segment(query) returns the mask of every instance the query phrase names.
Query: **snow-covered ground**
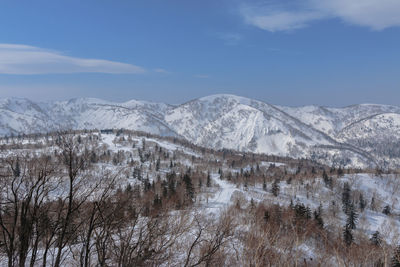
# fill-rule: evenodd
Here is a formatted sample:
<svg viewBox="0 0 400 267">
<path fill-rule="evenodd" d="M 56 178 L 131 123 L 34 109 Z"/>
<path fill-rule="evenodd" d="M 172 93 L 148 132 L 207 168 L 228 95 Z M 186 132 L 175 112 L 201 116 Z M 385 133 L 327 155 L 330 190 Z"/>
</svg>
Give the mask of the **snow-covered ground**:
<svg viewBox="0 0 400 267">
<path fill-rule="evenodd" d="M 217 190 L 211 198 L 209 198 L 206 207 L 207 211 L 211 212 L 212 213 L 217 214 L 226 208 L 233 203 L 232 198 L 234 192 L 239 191 L 240 191 L 235 185 L 225 180 L 221 180 L 219 174 L 212 174 L 211 177 L 213 181 L 217 186 Z"/>
<path fill-rule="evenodd" d="M 346 222 L 346 216 L 342 210 L 341 201 L 341 188 L 346 181 L 350 184 L 352 192 L 354 204 L 358 210 L 358 197 L 361 192 L 366 202 L 366 207 L 364 211 L 358 211 L 358 230 L 370 237 L 376 230 L 382 234 L 384 239 L 391 244 L 397 244 L 400 240 L 400 177 L 393 175 L 385 175 L 380 177 L 370 174 L 345 175 L 344 177 L 337 179 L 337 187 L 332 190 L 325 186 L 322 179 L 308 180 L 302 183 L 293 180 L 290 185 L 285 181 L 279 181 L 280 193 L 276 198 L 270 191 L 273 182 L 267 184 L 267 190 L 263 190 L 263 184 L 249 185 L 245 188 L 242 186 L 238 187 L 226 180 L 221 180 L 218 174 L 214 174 L 213 178 L 219 188 L 213 197 L 209 199 L 209 204 L 208 209 L 214 213 L 229 205 L 233 205 L 235 200 L 235 192 L 239 192 L 249 203 L 251 200 L 268 204 L 274 203 L 287 207 L 291 204 L 301 203 L 312 210 L 316 210 L 321 205 L 326 223 L 335 227 L 343 227 Z M 386 215 L 382 212 L 385 206 L 389 206 L 391 210 L 391 215 Z M 372 198 L 375 203 L 373 208 L 371 202 Z M 337 206 L 331 206 L 334 201 Z"/>
<path fill-rule="evenodd" d="M 106 182 L 111 176 L 116 178 L 115 190 L 123 190 L 128 186 L 144 185 L 144 181 L 167 181 L 167 174 L 176 172 L 176 179 L 179 180 L 186 171 L 190 170 L 196 183 L 196 199 L 193 206 L 185 207 L 178 211 L 172 210 L 171 214 L 188 211 L 193 216 L 200 214 L 211 221 L 216 221 L 232 206 L 242 211 L 250 210 L 250 204 L 264 203 L 266 207 L 276 204 L 286 208 L 291 204 L 303 204 L 312 211 L 321 207 L 325 228 L 335 233 L 341 233 L 346 222 L 346 216 L 342 209 L 342 191 L 344 183 L 348 183 L 351 189 L 351 197 L 358 214 L 357 227 L 355 233 L 369 238 L 377 230 L 386 242 L 393 245 L 398 244 L 400 240 L 400 176 L 395 174 L 376 175 L 371 173 L 347 174 L 337 178 L 336 173 L 329 174 L 333 179 L 331 185 L 326 185 L 322 177 L 312 178 L 303 173 L 292 179 L 287 178 L 295 175 L 297 167 L 291 161 L 273 162 L 270 157 L 248 157 L 242 153 L 222 155 L 222 152 L 202 152 L 202 149 L 190 146 L 186 147 L 183 143 L 175 142 L 171 139 L 130 133 L 104 133 L 94 132 L 90 134 L 80 133 L 83 149 L 94 149 L 98 158 L 105 157 L 105 160 L 94 161 L 92 168 L 83 173 L 83 183 L 82 190 L 89 190 L 97 181 L 92 177 L 101 177 Z M 55 154 L 56 147 L 41 147 L 39 144 L 46 145 L 46 139 L 41 137 L 36 140 L 30 139 L 19 140 L 21 146 L 1 140 L 1 144 L 10 149 L 0 152 L 3 158 L 13 154 L 18 155 L 33 153 Z M 295 250 L 310 258 L 317 254 L 317 250 L 312 243 L 300 242 Z M 58 181 L 57 186 L 49 195 L 50 200 L 55 199 L 62 194 L 67 184 Z M 283 174 L 279 179 L 279 191 L 276 197 L 270 192 L 278 169 Z M 367 205 L 363 211 L 358 207 L 361 193 Z M 246 233 L 251 229 L 249 224 L 239 225 L 239 230 Z M 205 186 L 205 178 L 210 172 L 211 186 Z M 249 175 L 246 183 L 238 178 L 242 173 Z M 384 214 L 383 210 L 386 206 L 390 207 L 391 214 Z M 233 157 L 241 158 L 243 162 L 236 161 L 232 168 Z M 202 178 L 202 187 L 198 185 L 198 176 Z M 133 174 L 140 169 L 140 179 Z M 195 229 L 188 234 L 191 237 L 197 233 Z M 263 184 L 262 175 L 265 175 L 266 185 Z M 156 171 L 156 161 L 161 162 Z M 163 191 L 158 189 L 157 193 L 161 195 Z M 258 173 L 258 180 L 253 179 Z M 308 168 L 305 173 L 311 173 Z M 180 190 L 185 190 L 183 185 Z M 35 144 L 39 145 L 36 149 Z"/>
</svg>

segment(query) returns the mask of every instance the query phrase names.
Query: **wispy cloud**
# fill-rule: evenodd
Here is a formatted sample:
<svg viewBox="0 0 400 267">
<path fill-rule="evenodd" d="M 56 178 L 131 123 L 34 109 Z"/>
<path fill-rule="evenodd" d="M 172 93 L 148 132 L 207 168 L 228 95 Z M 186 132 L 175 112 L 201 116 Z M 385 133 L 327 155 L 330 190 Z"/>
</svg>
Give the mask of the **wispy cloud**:
<svg viewBox="0 0 400 267">
<path fill-rule="evenodd" d="M 319 20 L 336 18 L 348 23 L 355 25 L 368 27 L 374 30 L 382 30 L 391 27 L 400 26 L 400 1 L 396 0 L 301 0 L 296 2 L 296 6 L 293 2 L 287 2 L 283 5 L 277 0 L 260 2 L 251 5 L 245 4 L 240 7 L 240 12 L 246 23 L 271 32 L 282 31 L 289 31 L 294 30 L 308 26 L 312 22 Z"/>
<path fill-rule="evenodd" d="M 145 70 L 141 67 L 130 64 L 99 59 L 89 59 L 73 57 L 64 55 L 60 52 L 48 50 L 32 46 L 16 44 L 0 44 L 0 74 L 40 74 L 63 73 L 80 73 L 84 72 L 103 73 L 110 73 L 114 74 L 125 73 L 136 74 L 145 72 Z"/>
<path fill-rule="evenodd" d="M 396 0 L 327 0 L 323 1 L 317 0 L 312 0 L 313 5 L 317 8 L 326 12 L 327 13 L 340 18 L 344 21 L 353 24 L 369 27 L 374 30 L 382 30 L 391 27 L 400 26 L 400 1 Z"/>
</svg>

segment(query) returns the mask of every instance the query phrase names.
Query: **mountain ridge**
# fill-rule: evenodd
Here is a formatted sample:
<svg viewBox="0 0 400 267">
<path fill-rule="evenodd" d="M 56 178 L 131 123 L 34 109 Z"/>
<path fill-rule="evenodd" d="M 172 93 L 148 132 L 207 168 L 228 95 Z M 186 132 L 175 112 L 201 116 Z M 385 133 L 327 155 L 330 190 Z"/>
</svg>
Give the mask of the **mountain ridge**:
<svg viewBox="0 0 400 267">
<path fill-rule="evenodd" d="M 370 104 L 361 104 L 338 108 L 324 107 L 315 105 L 296 107 L 279 106 L 240 96 L 224 94 L 217 94 L 194 99 L 178 105 L 136 100 L 131 100 L 121 103 L 94 98 L 78 98 L 62 101 L 35 102 L 25 98 L 12 98 L 0 99 L 0 136 L 43 132 L 66 129 L 92 129 L 123 128 L 142 131 L 163 136 L 174 136 L 183 138 L 195 144 L 216 149 L 233 149 L 241 151 L 270 154 L 300 158 L 310 158 L 330 164 L 358 167 L 393 167 L 400 166 L 400 151 L 395 150 L 385 151 L 385 144 L 395 145 L 400 144 L 398 132 L 400 121 L 400 107 L 388 105 Z"/>
</svg>

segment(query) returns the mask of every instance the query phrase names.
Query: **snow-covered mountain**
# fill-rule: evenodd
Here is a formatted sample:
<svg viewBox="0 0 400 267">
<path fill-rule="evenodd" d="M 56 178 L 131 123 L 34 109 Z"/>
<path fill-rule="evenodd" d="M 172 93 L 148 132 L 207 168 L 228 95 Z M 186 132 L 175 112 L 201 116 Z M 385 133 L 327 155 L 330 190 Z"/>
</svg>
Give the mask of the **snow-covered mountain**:
<svg viewBox="0 0 400 267">
<path fill-rule="evenodd" d="M 97 99 L 90 98 L 74 99 L 68 101 L 41 103 L 35 103 L 26 99 L 15 99 L 14 98 L 0 100 L 0 135 L 6 135 L 24 133 L 32 133 L 68 129 L 99 129 L 120 128 L 133 129 L 152 133 L 160 135 L 176 135 L 164 122 L 164 114 L 170 107 L 165 104 L 152 103 L 143 101 L 131 101 L 123 103 L 115 103 Z"/>
<path fill-rule="evenodd" d="M 356 105 L 343 108 L 330 108 L 314 106 L 294 107 L 276 106 L 259 101 L 231 95 L 213 95 L 191 101 L 177 106 L 134 100 L 123 103 L 116 103 L 93 98 L 73 99 L 68 101 L 36 103 L 26 99 L 0 99 L 0 135 L 43 132 L 64 129 L 99 129 L 122 128 L 142 131 L 164 136 L 178 136 L 199 145 L 219 149 L 223 148 L 301 158 L 306 157 L 332 164 L 358 166 L 363 167 L 377 165 L 387 167 L 400 166 L 400 124 L 400 107 L 368 104 Z"/>
</svg>

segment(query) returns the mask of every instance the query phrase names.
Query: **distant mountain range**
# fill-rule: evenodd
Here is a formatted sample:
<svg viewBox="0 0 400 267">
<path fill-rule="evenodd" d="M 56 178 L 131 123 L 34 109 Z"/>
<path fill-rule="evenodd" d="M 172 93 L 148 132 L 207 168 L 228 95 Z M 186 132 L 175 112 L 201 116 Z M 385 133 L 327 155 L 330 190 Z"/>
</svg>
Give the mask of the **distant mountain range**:
<svg viewBox="0 0 400 267">
<path fill-rule="evenodd" d="M 122 128 L 142 131 L 164 136 L 177 136 L 199 145 L 216 149 L 230 149 L 298 158 L 310 158 L 324 163 L 344 166 L 393 168 L 400 166 L 400 107 L 394 106 L 370 104 L 355 105 L 342 108 L 330 108 L 317 106 L 289 107 L 272 105 L 259 101 L 232 95 L 212 95 L 187 102 L 178 106 L 134 100 L 123 103 L 117 103 L 91 98 L 73 99 L 68 101 L 36 103 L 27 99 L 14 98 L 0 99 L 0 135 L 4 136 L 17 135 L 21 133 L 39 133 L 57 130 L 76 129 L 99 129 Z"/>
</svg>

